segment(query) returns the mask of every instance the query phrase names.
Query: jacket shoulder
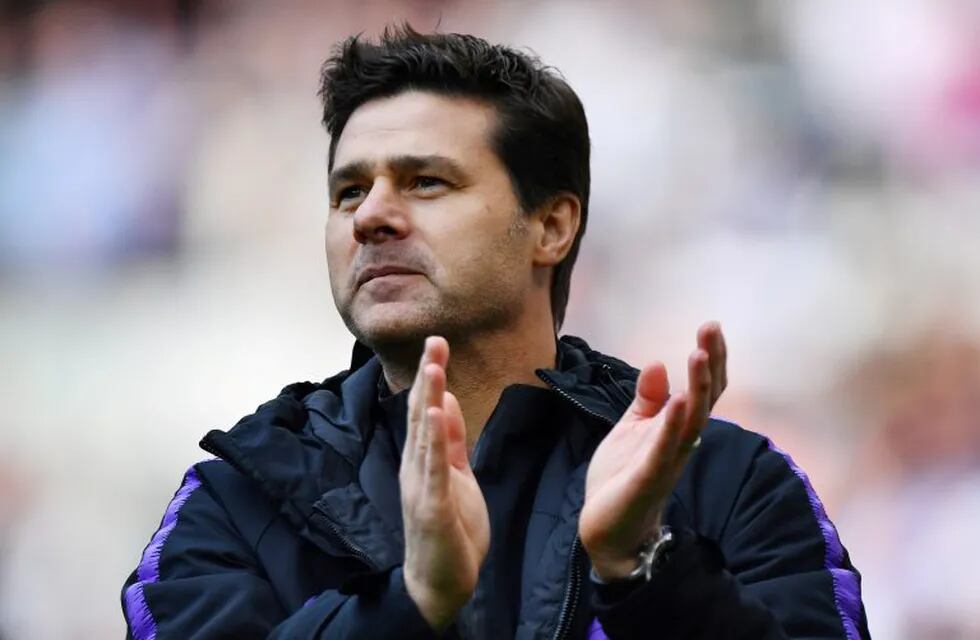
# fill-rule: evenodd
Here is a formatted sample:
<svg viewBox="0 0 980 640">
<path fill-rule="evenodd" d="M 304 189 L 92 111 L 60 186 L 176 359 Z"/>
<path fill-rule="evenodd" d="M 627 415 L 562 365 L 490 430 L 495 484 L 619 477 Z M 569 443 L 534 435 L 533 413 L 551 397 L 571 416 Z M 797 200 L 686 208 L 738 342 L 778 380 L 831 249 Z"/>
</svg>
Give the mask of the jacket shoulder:
<svg viewBox="0 0 980 640">
<path fill-rule="evenodd" d="M 193 467 L 214 508 L 222 511 L 222 516 L 229 521 L 241 537 L 249 546 L 254 548 L 269 522 L 276 517 L 278 510 L 275 505 L 253 480 L 247 477 L 226 461 L 219 459 L 211 459 L 198 463 Z"/>
<path fill-rule="evenodd" d="M 226 490 L 214 490 L 225 481 L 236 481 L 236 472 L 220 460 L 194 464 L 185 474 L 178 489 L 168 505 L 158 528 L 143 552 L 137 567 L 125 582 L 122 594 L 122 605 L 130 637 L 136 639 L 150 638 L 203 637 L 242 637 L 247 624 L 252 634 L 260 625 L 266 632 L 286 614 L 270 583 L 265 579 L 252 547 L 243 535 L 238 520 L 229 517 L 228 508 L 221 502 L 229 496 Z"/>
<path fill-rule="evenodd" d="M 701 443 L 691 456 L 675 488 L 674 495 L 681 520 L 703 535 L 716 540 L 721 537 L 746 478 L 750 475 L 758 457 L 765 454 L 768 440 L 764 436 L 743 428 L 736 423 L 713 416 L 701 433 Z"/>
</svg>

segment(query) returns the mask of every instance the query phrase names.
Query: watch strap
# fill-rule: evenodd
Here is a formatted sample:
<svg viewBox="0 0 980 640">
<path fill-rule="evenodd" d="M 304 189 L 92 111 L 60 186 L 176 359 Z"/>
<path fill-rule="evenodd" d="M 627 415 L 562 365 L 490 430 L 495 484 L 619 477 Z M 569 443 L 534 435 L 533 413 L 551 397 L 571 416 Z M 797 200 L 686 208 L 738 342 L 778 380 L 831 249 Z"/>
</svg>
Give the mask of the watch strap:
<svg viewBox="0 0 980 640">
<path fill-rule="evenodd" d="M 665 562 L 668 553 L 675 541 L 675 537 L 669 526 L 662 526 L 658 534 L 643 545 L 638 554 L 638 565 L 630 574 L 623 578 L 608 582 L 603 581 L 595 572 L 594 567 L 591 571 L 590 577 L 593 582 L 599 585 L 607 585 L 629 583 L 649 582 L 653 575 L 654 570 Z"/>
</svg>

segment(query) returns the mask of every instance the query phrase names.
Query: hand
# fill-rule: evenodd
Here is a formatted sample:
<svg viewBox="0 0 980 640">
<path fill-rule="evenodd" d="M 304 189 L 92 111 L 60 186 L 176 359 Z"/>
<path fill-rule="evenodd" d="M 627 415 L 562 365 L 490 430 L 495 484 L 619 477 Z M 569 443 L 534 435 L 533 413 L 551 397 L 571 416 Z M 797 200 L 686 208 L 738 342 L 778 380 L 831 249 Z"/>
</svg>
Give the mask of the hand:
<svg viewBox="0 0 980 640">
<path fill-rule="evenodd" d="M 446 388 L 446 370 L 449 354 L 449 345 L 442 337 L 430 337 L 426 341 L 416 377 L 409 395 L 408 424 L 399 477 L 406 546 L 404 570 L 406 589 L 434 630 L 443 631 L 472 594 L 476 586 L 480 568 L 488 550 L 490 529 L 486 502 L 468 461 L 464 420 L 458 401 Z"/>
<path fill-rule="evenodd" d="M 643 368 L 637 381 L 635 398 L 620 420 L 600 444 L 592 458 L 587 474 L 585 502 L 579 520 L 579 535 L 599 578 L 606 581 L 627 577 L 637 566 L 639 549 L 659 531 L 662 509 L 676 482 L 708 419 L 709 412 L 727 384 L 725 343 L 719 323 L 707 323 L 699 329 L 696 349 L 688 360 L 689 390 L 670 397 L 666 369 L 659 361 Z"/>
</svg>

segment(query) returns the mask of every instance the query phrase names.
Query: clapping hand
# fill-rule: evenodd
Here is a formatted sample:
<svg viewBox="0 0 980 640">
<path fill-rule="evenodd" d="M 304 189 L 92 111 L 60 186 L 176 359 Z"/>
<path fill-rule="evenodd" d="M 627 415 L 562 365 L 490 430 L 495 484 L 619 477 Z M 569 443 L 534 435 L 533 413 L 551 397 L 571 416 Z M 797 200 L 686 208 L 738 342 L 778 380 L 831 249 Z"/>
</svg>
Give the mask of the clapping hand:
<svg viewBox="0 0 980 640">
<path fill-rule="evenodd" d="M 637 381 L 635 398 L 623 416 L 602 441 L 593 456 L 587 473 L 585 502 L 579 518 L 579 535 L 599 578 L 608 581 L 628 576 L 638 565 L 638 551 L 659 531 L 662 510 L 693 449 L 698 445 L 701 431 L 707 423 L 710 410 L 727 385 L 725 341 L 718 323 L 706 323 L 698 332 L 697 347 L 688 360 L 688 390 L 670 396 L 666 368 L 659 361 L 643 368 Z"/>
<path fill-rule="evenodd" d="M 466 446 L 466 429 L 458 400 L 446 388 L 446 368 L 449 356 L 449 345 L 442 337 L 431 337 L 426 340 L 416 378 L 409 395 L 408 426 L 399 475 L 406 545 L 404 571 L 406 588 L 422 614 L 434 629 L 440 631 L 447 627 L 475 589 L 481 565 L 488 551 L 490 530 L 486 503 L 469 463 Z"/>
</svg>

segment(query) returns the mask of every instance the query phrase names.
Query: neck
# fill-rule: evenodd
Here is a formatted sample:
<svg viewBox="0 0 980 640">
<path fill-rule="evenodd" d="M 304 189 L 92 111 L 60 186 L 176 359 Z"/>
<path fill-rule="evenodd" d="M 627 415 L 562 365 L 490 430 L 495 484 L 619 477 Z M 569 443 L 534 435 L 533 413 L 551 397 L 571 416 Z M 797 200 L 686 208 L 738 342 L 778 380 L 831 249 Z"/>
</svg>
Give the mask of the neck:
<svg viewBox="0 0 980 640">
<path fill-rule="evenodd" d="M 495 407 L 504 388 L 513 384 L 545 386 L 535 373 L 536 368 L 554 368 L 556 360 L 555 336 L 548 314 L 546 323 L 519 323 L 514 327 L 467 336 L 446 336 L 450 344 L 450 357 L 447 372 L 448 388 L 459 400 L 467 430 L 467 445 L 471 451 Z M 416 348 L 410 352 L 379 354 L 389 387 L 394 393 L 410 387 L 416 373 L 420 350 Z"/>
</svg>

